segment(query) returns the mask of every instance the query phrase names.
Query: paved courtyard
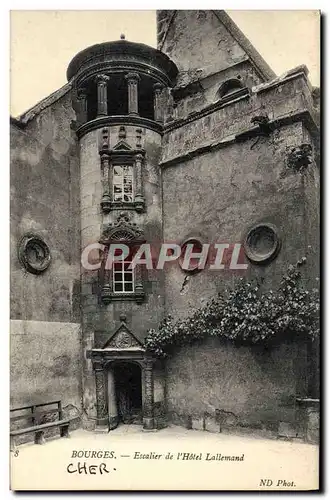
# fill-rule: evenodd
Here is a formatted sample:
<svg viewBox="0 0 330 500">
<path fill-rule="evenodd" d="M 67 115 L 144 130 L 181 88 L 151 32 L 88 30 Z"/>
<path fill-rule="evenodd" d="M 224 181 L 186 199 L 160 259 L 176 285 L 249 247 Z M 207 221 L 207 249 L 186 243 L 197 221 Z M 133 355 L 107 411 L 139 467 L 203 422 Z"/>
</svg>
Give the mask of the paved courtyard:
<svg viewBox="0 0 330 500">
<path fill-rule="evenodd" d="M 186 489 L 191 490 L 270 489 L 295 490 L 318 489 L 318 447 L 314 445 L 277 440 L 270 440 L 253 437 L 217 434 L 174 427 L 155 432 L 145 432 L 138 426 L 121 426 L 107 434 L 101 434 L 79 430 L 73 431 L 69 438 L 60 438 L 48 441 L 43 445 L 28 444 L 17 447 L 16 454 L 11 453 L 11 489 L 31 489 L 53 490 L 60 489 L 94 490 L 98 489 L 111 490 L 175 490 Z"/>
</svg>

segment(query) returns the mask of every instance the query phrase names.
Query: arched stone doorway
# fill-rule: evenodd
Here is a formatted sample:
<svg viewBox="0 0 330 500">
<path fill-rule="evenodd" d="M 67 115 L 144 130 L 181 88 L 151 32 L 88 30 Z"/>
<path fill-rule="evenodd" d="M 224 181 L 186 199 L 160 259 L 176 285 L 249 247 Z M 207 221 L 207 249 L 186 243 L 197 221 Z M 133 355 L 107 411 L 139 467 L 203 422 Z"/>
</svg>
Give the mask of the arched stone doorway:
<svg viewBox="0 0 330 500">
<path fill-rule="evenodd" d="M 139 415 L 142 415 L 143 430 L 154 430 L 154 380 L 153 367 L 156 359 L 148 355 L 141 348 L 130 350 L 129 357 L 126 350 L 109 349 L 94 349 L 88 352 L 88 357 L 92 358 L 95 375 L 96 403 L 96 429 L 102 433 L 116 428 L 120 421 L 125 421 L 127 416 L 134 423 L 138 423 Z M 130 412 L 124 411 L 125 401 L 128 408 Z M 116 387 L 119 382 L 119 388 Z"/>
<path fill-rule="evenodd" d="M 115 387 L 115 395 L 117 410 L 118 423 L 133 424 L 142 424 L 142 372 L 141 367 L 137 363 L 125 361 L 120 361 L 112 364 L 110 368 L 113 372 L 114 383 Z"/>
</svg>

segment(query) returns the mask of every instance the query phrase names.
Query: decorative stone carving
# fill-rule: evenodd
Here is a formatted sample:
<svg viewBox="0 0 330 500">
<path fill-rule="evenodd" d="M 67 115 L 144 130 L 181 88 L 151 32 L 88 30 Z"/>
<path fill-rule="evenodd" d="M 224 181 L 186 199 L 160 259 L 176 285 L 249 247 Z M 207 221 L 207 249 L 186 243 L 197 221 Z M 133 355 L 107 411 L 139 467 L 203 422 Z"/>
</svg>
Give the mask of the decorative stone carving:
<svg viewBox="0 0 330 500">
<path fill-rule="evenodd" d="M 103 127 L 105 128 L 102 128 L 100 139 L 100 143 L 99 154 L 101 155 L 105 151 L 109 151 L 109 128 L 107 127 Z"/>
<path fill-rule="evenodd" d="M 148 358 L 145 362 L 144 372 L 145 382 L 145 397 L 143 413 L 143 425 L 144 429 L 149 430 L 154 429 L 154 388 L 153 365 L 153 360 L 148 360 Z"/>
<path fill-rule="evenodd" d="M 109 346 L 113 345 L 117 348 L 125 349 L 126 348 L 139 346 L 138 342 L 129 334 L 130 333 L 124 330 L 123 330 L 118 332 L 112 340 L 112 341 L 109 345 Z"/>
<path fill-rule="evenodd" d="M 94 363 L 95 377 L 96 396 L 97 416 L 97 425 L 102 426 L 106 425 L 108 420 L 108 412 L 106 392 L 106 386 L 107 388 L 105 377 L 105 373 L 103 367 L 103 363 Z"/>
<path fill-rule="evenodd" d="M 276 227 L 269 223 L 259 223 L 249 230 L 244 242 L 244 248 L 246 256 L 254 263 L 266 263 L 274 259 L 277 255 L 280 249 L 280 239 Z"/>
<path fill-rule="evenodd" d="M 101 298 L 102 302 L 106 305 L 110 303 L 112 300 L 113 295 L 112 284 L 112 280 L 106 280 L 106 283 L 103 285 L 101 294 Z"/>
<path fill-rule="evenodd" d="M 102 185 L 103 191 L 102 198 L 100 203 L 101 209 L 104 213 L 110 213 L 112 204 L 111 190 L 110 161 L 109 156 L 107 152 L 100 152 L 101 158 L 101 165 Z"/>
<path fill-rule="evenodd" d="M 119 139 L 125 139 L 126 137 L 126 130 L 124 126 L 120 126 L 118 136 Z"/>
<path fill-rule="evenodd" d="M 130 335 L 126 332 L 125 331 L 121 331 L 120 333 L 119 331 L 116 337 L 115 344 L 117 348 L 127 348 L 132 346 L 132 339 Z"/>
<path fill-rule="evenodd" d="M 135 200 L 134 198 L 135 204 L 135 208 L 137 212 L 141 212 L 144 210 L 145 206 L 145 201 L 143 196 L 142 183 L 142 166 L 144 158 L 142 154 L 137 154 L 135 157 L 136 173 L 135 180 L 136 178 Z"/>
<path fill-rule="evenodd" d="M 130 218 L 128 213 L 123 211 L 118 216 L 116 222 L 105 225 L 99 243 L 107 245 L 113 242 L 125 242 L 136 241 L 140 242 L 144 241 L 143 235 L 143 231 L 134 223 L 130 223 Z"/>
<path fill-rule="evenodd" d="M 112 155 L 116 156 L 116 154 L 123 154 L 123 155 L 126 159 L 128 154 L 129 156 L 132 152 L 132 149 L 128 143 L 122 139 L 114 146 L 114 147 L 111 152 Z M 117 158 L 120 159 L 120 158 L 121 157 Z"/>
<path fill-rule="evenodd" d="M 111 205 L 110 186 L 109 181 L 110 177 L 109 174 L 110 170 L 109 149 L 109 129 L 105 127 L 102 130 L 100 141 L 100 149 L 99 151 L 101 162 L 102 179 L 103 193 L 101 203 L 101 207 L 104 213 L 108 213 L 111 209 Z"/>
<path fill-rule="evenodd" d="M 137 149 L 132 149 L 130 145 L 122 139 L 110 150 L 109 147 L 109 138 L 106 133 L 108 129 L 104 128 L 102 132 L 101 145 L 99 152 L 101 156 L 101 163 L 103 171 L 103 195 L 101 205 L 103 212 L 108 212 L 114 209 L 132 209 L 142 213 L 145 209 L 145 200 L 143 194 L 142 169 L 145 152 L 142 148 L 138 148 L 141 144 L 137 144 Z M 132 200 L 128 201 L 122 200 L 114 200 L 112 193 L 112 181 L 114 165 L 129 165 L 132 167 L 135 196 Z M 137 140 L 141 142 L 142 130 L 137 128 L 140 134 Z M 122 130 L 121 135 L 126 135 L 125 128 L 121 127 Z"/>
<path fill-rule="evenodd" d="M 308 165 L 312 163 L 312 148 L 311 144 L 305 143 L 296 147 L 292 147 L 287 157 L 287 167 L 291 170 L 301 173 L 308 167 Z"/>
<path fill-rule="evenodd" d="M 101 207 L 103 211 L 103 212 L 108 213 L 111 209 L 111 198 L 110 193 L 109 176 L 110 164 L 109 160 L 109 156 L 105 153 L 105 154 L 101 155 L 101 163 L 102 177 L 103 193 L 101 201 Z"/>
<path fill-rule="evenodd" d="M 137 129 L 136 130 L 136 148 L 138 149 L 142 148 L 141 139 L 142 141 L 142 130 L 143 129 L 139 128 Z"/>
<path fill-rule="evenodd" d="M 109 430 L 115 429 L 118 425 L 119 421 L 117 403 L 116 393 L 115 380 L 113 369 L 111 364 L 108 369 L 108 403 L 109 425 Z"/>
<path fill-rule="evenodd" d="M 19 259 L 22 265 L 31 273 L 35 274 L 39 274 L 45 271 L 49 266 L 51 261 L 51 257 L 49 247 L 41 237 L 35 234 L 29 233 L 24 236 L 21 241 L 19 245 L 18 252 Z"/>
<path fill-rule="evenodd" d="M 266 136 L 267 136 L 271 133 L 273 129 L 268 116 L 266 115 L 258 115 L 251 118 L 251 122 L 253 125 L 257 125 L 259 128 L 259 135 Z"/>
<path fill-rule="evenodd" d="M 142 303 L 145 297 L 144 289 L 143 284 L 143 272 L 142 267 L 138 265 L 135 269 L 135 294 L 136 302 L 138 303 Z"/>
<path fill-rule="evenodd" d="M 92 131 L 97 130 L 103 125 L 117 126 L 122 123 L 126 126 L 137 127 L 143 127 L 159 134 L 163 134 L 163 125 L 160 123 L 138 115 L 115 115 L 113 116 L 107 116 L 101 117 L 97 120 L 92 119 L 78 128 L 76 132 L 79 140 L 83 137 L 88 133 Z M 190 115 L 185 121 L 193 121 Z M 173 123 L 173 127 L 176 127 L 178 125 Z"/>
<path fill-rule="evenodd" d="M 121 212 L 117 218 L 117 221 L 113 224 L 109 224 L 104 226 L 102 235 L 99 242 L 105 245 L 109 248 L 110 243 L 121 243 L 129 245 L 133 249 L 135 245 L 143 243 L 145 239 L 143 235 L 143 231 L 134 223 L 130 223 L 130 218 L 127 212 Z M 107 262 L 108 250 L 107 248 L 104 256 L 102 270 L 103 268 L 103 284 L 101 294 L 101 299 L 104 304 L 108 304 L 114 300 L 134 300 L 138 303 L 142 303 L 145 297 L 145 294 L 143 284 L 141 266 L 137 265 L 135 268 L 135 285 L 133 293 L 114 293 L 112 286 L 112 270 L 105 269 L 105 263 Z"/>
<path fill-rule="evenodd" d="M 134 301 L 138 304 L 142 304 L 145 299 L 146 295 L 141 281 L 140 284 L 136 284 L 135 289 L 132 293 L 114 293 L 112 286 L 112 278 L 109 278 L 103 286 L 101 292 L 101 299 L 103 304 L 107 305 L 114 301 Z M 135 271 L 137 272 L 140 266 L 136 266 Z"/>
<path fill-rule="evenodd" d="M 117 218 L 117 222 L 105 225 L 99 242 L 109 247 L 111 243 L 121 243 L 126 244 L 132 248 L 133 250 L 136 245 L 143 243 L 145 239 L 143 235 L 143 231 L 134 223 L 130 223 L 130 218 L 127 212 L 121 212 Z M 104 274 L 102 290 L 101 295 L 101 299 L 104 304 L 108 304 L 114 300 L 134 300 L 138 303 L 141 303 L 145 297 L 143 286 L 141 271 L 141 266 L 135 266 L 135 285 L 133 293 L 114 293 L 112 286 L 112 270 L 105 270 L 108 254 L 108 250 L 106 250 L 104 256 L 102 269 Z"/>
<path fill-rule="evenodd" d="M 103 349 L 112 348 L 123 349 L 133 347 L 142 347 L 142 345 L 134 335 L 128 328 L 125 323 L 126 322 L 121 322 L 121 324 L 114 334 L 111 335 L 110 339 L 107 340 L 102 347 Z"/>
</svg>

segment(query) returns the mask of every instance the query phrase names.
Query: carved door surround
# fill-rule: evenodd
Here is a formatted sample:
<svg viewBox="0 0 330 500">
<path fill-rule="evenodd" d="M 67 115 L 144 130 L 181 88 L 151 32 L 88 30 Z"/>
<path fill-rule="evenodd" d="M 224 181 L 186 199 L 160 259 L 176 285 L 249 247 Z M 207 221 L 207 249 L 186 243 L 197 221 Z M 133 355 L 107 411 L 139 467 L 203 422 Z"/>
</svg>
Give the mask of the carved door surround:
<svg viewBox="0 0 330 500">
<path fill-rule="evenodd" d="M 109 372 L 114 364 L 123 361 L 130 363 L 135 363 L 140 366 L 144 385 L 142 404 L 143 418 L 143 430 L 154 430 L 154 364 L 156 360 L 151 354 L 147 353 L 141 343 L 122 321 L 121 324 L 104 344 L 101 348 L 94 348 L 86 353 L 87 358 L 92 360 L 95 376 L 96 401 L 97 415 L 97 428 L 101 430 L 108 431 L 115 428 L 118 424 L 118 418 L 116 414 L 115 405 L 115 378 Z M 112 387 L 108 386 L 112 383 Z"/>
</svg>

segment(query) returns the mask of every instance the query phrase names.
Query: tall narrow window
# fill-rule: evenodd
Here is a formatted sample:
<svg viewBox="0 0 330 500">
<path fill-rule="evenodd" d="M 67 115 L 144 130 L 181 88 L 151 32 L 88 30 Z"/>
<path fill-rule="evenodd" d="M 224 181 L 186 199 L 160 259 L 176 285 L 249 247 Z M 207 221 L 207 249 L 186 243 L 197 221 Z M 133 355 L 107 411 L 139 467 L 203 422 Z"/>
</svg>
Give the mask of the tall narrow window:
<svg viewBox="0 0 330 500">
<path fill-rule="evenodd" d="M 114 293 L 134 293 L 134 270 L 128 268 L 132 262 L 132 258 L 130 255 L 127 259 L 116 262 L 114 262 L 113 267 L 113 287 Z"/>
<path fill-rule="evenodd" d="M 113 170 L 113 201 L 133 202 L 133 169 L 131 165 L 114 165 Z"/>
<path fill-rule="evenodd" d="M 105 227 L 101 237 L 100 242 L 106 246 L 100 271 L 101 289 L 101 299 L 104 304 L 108 304 L 113 301 L 133 300 L 140 304 L 145 298 L 143 270 L 141 265 L 137 264 L 134 269 L 129 269 L 135 255 L 141 244 L 145 242 L 143 234 L 136 224 L 130 224 L 130 215 L 126 212 L 121 212 L 115 223 L 112 223 Z M 109 258 L 110 245 L 119 243 L 126 245 L 129 249 L 129 254 L 122 259 L 122 251 L 121 247 L 115 247 L 114 255 L 115 259 Z"/>
</svg>

